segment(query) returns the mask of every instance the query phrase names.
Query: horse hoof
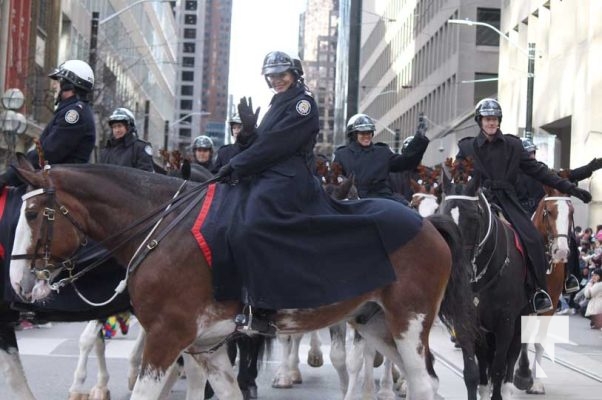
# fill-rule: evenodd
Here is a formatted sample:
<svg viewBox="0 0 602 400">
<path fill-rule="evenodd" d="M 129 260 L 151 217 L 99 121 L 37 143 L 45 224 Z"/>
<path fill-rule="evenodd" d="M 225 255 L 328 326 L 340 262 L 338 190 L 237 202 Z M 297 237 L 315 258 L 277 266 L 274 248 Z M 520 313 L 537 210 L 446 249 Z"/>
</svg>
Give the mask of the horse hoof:
<svg viewBox="0 0 602 400">
<path fill-rule="evenodd" d="M 516 374 L 515 373 L 513 380 L 514 386 L 518 389 L 523 391 L 527 390 L 532 387 L 533 383 L 533 378 L 530 376 L 524 376 Z"/>
<path fill-rule="evenodd" d="M 88 397 L 86 398 L 89 400 L 110 400 L 110 391 L 107 389 L 92 388 Z"/>
<path fill-rule="evenodd" d="M 373 363 L 373 367 L 376 368 L 377 368 L 383 364 L 384 360 L 383 356 L 381 353 L 377 352 L 376 351 Z"/>
<path fill-rule="evenodd" d="M 289 375 L 294 385 L 295 384 L 301 384 L 303 381 L 301 373 L 299 369 L 295 369 L 291 371 L 290 371 Z"/>
<path fill-rule="evenodd" d="M 314 354 L 308 353 L 307 364 L 310 366 L 315 368 L 320 367 L 323 365 L 323 355 L 320 353 Z"/>
<path fill-rule="evenodd" d="M 293 383 L 291 379 L 287 377 L 280 377 L 276 376 L 273 381 L 272 384 L 272 388 L 281 389 L 288 389 L 293 387 Z"/>
</svg>

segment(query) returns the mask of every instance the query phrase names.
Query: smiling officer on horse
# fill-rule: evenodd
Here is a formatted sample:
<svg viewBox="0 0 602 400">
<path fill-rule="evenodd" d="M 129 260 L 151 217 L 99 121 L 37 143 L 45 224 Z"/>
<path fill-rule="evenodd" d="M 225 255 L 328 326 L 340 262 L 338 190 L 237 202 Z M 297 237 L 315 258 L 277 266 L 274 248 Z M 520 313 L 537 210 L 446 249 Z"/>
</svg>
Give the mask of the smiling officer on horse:
<svg viewBox="0 0 602 400">
<path fill-rule="evenodd" d="M 479 175 L 482 186 L 490 200 L 501 208 L 505 218 L 510 222 L 518 234 L 525 248 L 527 255 L 527 264 L 534 279 L 534 291 L 532 305 L 535 312 L 541 313 L 553 310 L 553 304 L 546 290 L 547 286 L 545 277 L 547 266 L 542 239 L 526 212 L 522 209 L 515 190 L 518 173 L 521 171 L 542 183 L 579 198 L 586 203 L 591 201 L 591 195 L 568 180 L 561 178 L 544 164 L 533 159 L 524 148 L 520 138 L 513 135 L 503 134 L 499 128 L 502 118 L 502 108 L 496 100 L 485 98 L 476 105 L 474 118 L 480 129 L 478 136 L 464 138 L 458 143 L 459 149 L 456 159 L 464 159 L 471 157 L 474 161 L 475 173 Z"/>
</svg>

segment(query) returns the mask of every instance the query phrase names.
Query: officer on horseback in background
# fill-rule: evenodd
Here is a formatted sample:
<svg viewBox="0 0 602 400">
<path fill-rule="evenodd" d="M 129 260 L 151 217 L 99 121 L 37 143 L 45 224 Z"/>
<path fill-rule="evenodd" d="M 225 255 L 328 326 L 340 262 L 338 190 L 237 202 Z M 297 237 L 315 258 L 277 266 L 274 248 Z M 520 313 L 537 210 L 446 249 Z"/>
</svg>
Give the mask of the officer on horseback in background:
<svg viewBox="0 0 602 400">
<path fill-rule="evenodd" d="M 111 164 L 131 167 L 151 172 L 154 172 L 151 145 L 137 136 L 137 133 L 134 114 L 128 109 L 121 107 L 115 109 L 109 118 L 108 123 L 112 132 L 111 138 L 107 141 L 106 146 L 101 152 L 99 163 L 107 164 Z"/>
<path fill-rule="evenodd" d="M 191 147 L 192 147 L 193 157 L 194 162 L 190 165 L 193 169 L 199 166 L 203 167 L 211 172 L 213 169 L 213 157 L 214 151 L 213 142 L 211 138 L 205 135 L 201 135 L 196 137 L 193 141 Z"/>
<path fill-rule="evenodd" d="M 537 208 L 540 201 L 545 195 L 543 184 L 521 171 L 518 175 L 516 190 L 519 201 L 524 210 L 530 215 L 533 215 Z M 569 235 L 569 248 L 570 250 L 568 262 L 567 274 L 564 286 L 565 293 L 573 293 L 580 290 L 579 282 L 576 276 L 580 274 L 579 263 L 579 250 L 574 235 Z M 595 158 L 587 164 L 581 167 L 573 169 L 569 171 L 568 179 L 572 182 L 576 183 L 587 178 L 591 177 L 592 173 L 602 167 L 602 158 Z M 531 139 L 523 138 L 522 143 L 524 148 L 529 154 L 531 158 L 535 160 L 537 147 Z"/>
<path fill-rule="evenodd" d="M 422 120 L 415 135 L 402 154 L 396 154 L 384 143 L 373 143 L 375 125 L 371 117 L 365 114 L 356 114 L 349 119 L 346 130 L 349 144 L 336 149 L 334 156 L 334 162 L 338 162 L 342 166 L 345 176 L 353 173 L 360 198 L 380 197 L 400 201 L 407 205 L 407 201 L 399 196 L 395 196 L 391 187 L 389 179 L 389 172 L 399 172 L 415 169 L 420 163 L 430 140 L 425 136 L 426 126 Z"/>
<path fill-rule="evenodd" d="M 524 148 L 520 138 L 513 135 L 503 134 L 499 128 L 502 117 L 502 108 L 495 99 L 485 98 L 476 105 L 474 118 L 481 130 L 476 137 L 468 137 L 459 141 L 458 159 L 472 158 L 474 162 L 473 175 L 478 175 L 489 200 L 500 207 L 505 217 L 513 226 L 519 235 L 527 253 L 527 262 L 534 280 L 533 284 L 535 291 L 532 301 L 534 312 L 543 313 L 553 309 L 553 304 L 546 290 L 546 261 L 542 239 L 526 212 L 521 207 L 515 190 L 518 173 L 522 171 L 539 181 L 560 191 L 577 197 L 586 203 L 591 201 L 591 194 L 568 180 L 561 178 L 544 164 L 533 159 Z"/>
<path fill-rule="evenodd" d="M 238 113 L 232 115 L 229 121 L 231 135 L 234 139 L 234 143 L 222 146 L 218 149 L 215 163 L 213 168 L 213 172 L 217 172 L 221 167 L 229 162 L 231 158 L 242 151 L 250 145 L 255 137 L 254 132 L 244 132 L 242 122 Z"/>
<path fill-rule="evenodd" d="M 55 103 L 56 107 L 54 115 L 41 134 L 40 141 L 45 160 L 51 165 L 65 163 L 87 163 L 94 148 L 96 135 L 93 113 L 88 101 L 94 86 L 94 73 L 86 62 L 79 60 L 68 60 L 55 69 L 48 77 L 58 82 L 59 89 Z M 0 188 L 7 184 L 13 186 L 19 185 L 21 182 L 11 167 L 4 174 L 0 175 Z M 37 151 L 33 149 L 27 153 L 28 160 L 37 168 L 41 168 Z"/>
</svg>

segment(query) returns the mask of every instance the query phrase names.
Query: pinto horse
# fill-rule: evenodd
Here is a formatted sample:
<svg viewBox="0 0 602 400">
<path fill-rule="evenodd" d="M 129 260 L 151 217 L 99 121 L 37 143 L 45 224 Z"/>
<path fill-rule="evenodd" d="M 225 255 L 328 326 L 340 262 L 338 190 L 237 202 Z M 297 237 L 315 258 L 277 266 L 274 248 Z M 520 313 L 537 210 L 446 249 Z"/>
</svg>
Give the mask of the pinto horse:
<svg viewBox="0 0 602 400">
<path fill-rule="evenodd" d="M 243 308 L 239 301 L 216 302 L 213 297 L 211 270 L 190 230 L 201 207 L 200 201 L 212 187 L 193 185 L 177 196 L 182 181 L 170 177 L 107 165 L 61 165 L 36 172 L 23 156 L 18 156 L 17 172 L 30 186 L 23 203 L 12 255 L 25 255 L 32 260 L 14 259 L 11 263 L 11 285 L 25 301 L 41 301 L 51 293 L 50 283 L 65 263 L 89 236 L 112 250 L 118 261 L 126 267 L 129 294 L 138 319 L 147 333 L 140 372 L 131 399 L 156 399 L 161 396 L 174 362 L 181 352 L 188 351 L 205 371 L 219 398 L 239 400 L 243 397 L 237 384 L 223 344 L 236 330 L 233 318 Z M 409 398 L 433 400 L 438 386 L 429 344 L 429 333 L 448 283 L 452 266 L 452 250 L 458 247 L 458 237 L 441 235 L 429 221 L 425 220 L 415 238 L 389 254 L 397 279 L 389 285 L 347 300 L 314 309 L 290 309 L 277 311 L 272 319 L 281 333 L 296 333 L 319 329 L 343 320 L 351 322 L 364 338 L 405 372 Z M 61 210 L 54 219 L 47 219 L 52 210 Z"/>
<path fill-rule="evenodd" d="M 474 343 L 474 351 L 478 361 L 479 377 L 467 373 L 466 343 L 462 344 L 462 337 L 458 335 L 465 358 L 465 372 L 464 376 L 469 400 L 476 400 L 477 382 L 481 398 L 489 398 L 489 383 L 492 383 L 491 399 L 500 400 L 511 396 L 514 367 L 520 351 L 521 341 L 520 331 L 521 325 L 521 316 L 528 314 L 528 301 L 524 287 L 526 269 L 524 257 L 517 247 L 515 234 L 511 227 L 496 215 L 484 194 L 480 189 L 478 177 L 468 180 L 470 173 L 465 170 L 463 179 L 458 175 L 452 176 L 453 181 L 444 173 L 443 178 L 443 187 L 444 195 L 438 212 L 453 216 L 461 231 L 467 258 L 472 265 L 471 282 L 479 327 L 483 332 Z"/>
<path fill-rule="evenodd" d="M 535 212 L 532 217 L 533 222 L 544 240 L 546 248 L 546 255 L 549 261 L 549 267 L 546 279 L 547 287 L 552 300 L 558 300 L 563 292 L 569 252 L 569 235 L 572 230 L 574 209 L 570 197 L 553 188 L 545 186 L 545 196 L 541 199 Z M 514 382 L 518 389 L 526 390 L 530 394 L 545 394 L 545 388 L 541 379 L 537 378 L 537 365 L 541 365 L 544 349 L 541 344 L 535 343 L 535 357 L 533 363 L 532 370 L 529 371 L 528 344 L 523 344 L 521 350 Z M 541 315 L 548 316 L 554 315 L 555 309 Z"/>
<path fill-rule="evenodd" d="M 409 181 L 413 192 L 410 206 L 418 211 L 421 216 L 427 217 L 435 213 L 438 209 L 441 198 L 441 189 L 440 182 L 441 167 L 430 168 L 420 164 L 417 168 L 417 176 L 418 180 L 412 179 Z"/>
</svg>

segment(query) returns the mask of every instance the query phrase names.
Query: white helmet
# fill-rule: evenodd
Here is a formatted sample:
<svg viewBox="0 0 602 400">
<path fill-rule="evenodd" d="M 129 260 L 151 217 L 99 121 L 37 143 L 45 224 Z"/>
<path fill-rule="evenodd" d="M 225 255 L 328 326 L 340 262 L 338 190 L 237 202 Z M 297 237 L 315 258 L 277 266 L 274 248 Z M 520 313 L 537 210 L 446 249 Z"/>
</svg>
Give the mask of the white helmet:
<svg viewBox="0 0 602 400">
<path fill-rule="evenodd" d="M 94 84 L 94 74 L 90 66 L 86 62 L 79 60 L 69 60 L 66 61 L 53 71 L 49 76 L 51 79 L 58 80 L 64 79 L 72 84 L 77 88 L 88 92 L 92 91 Z"/>
</svg>

